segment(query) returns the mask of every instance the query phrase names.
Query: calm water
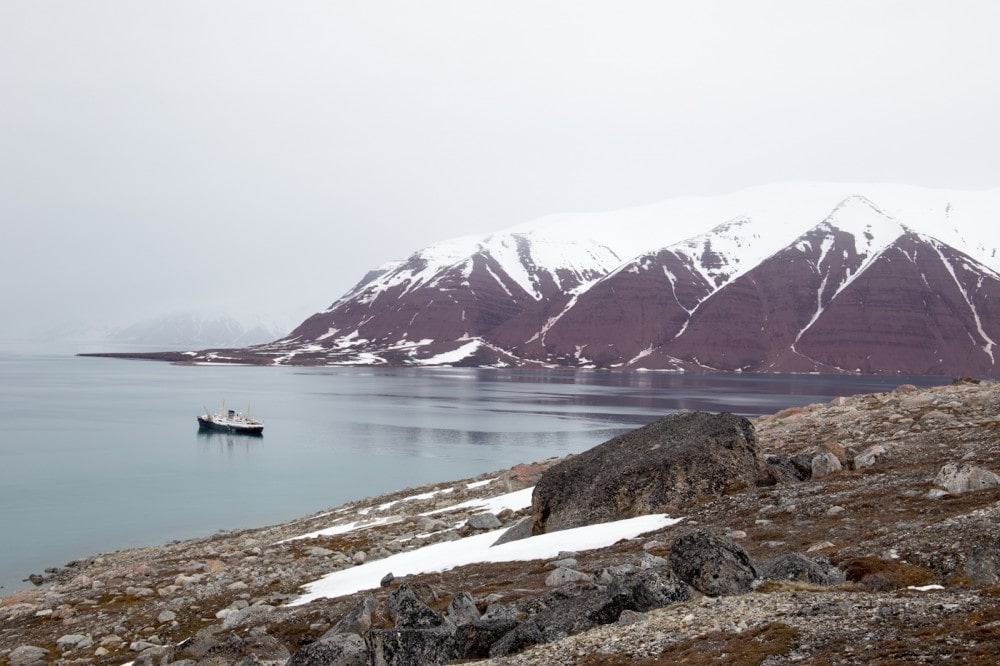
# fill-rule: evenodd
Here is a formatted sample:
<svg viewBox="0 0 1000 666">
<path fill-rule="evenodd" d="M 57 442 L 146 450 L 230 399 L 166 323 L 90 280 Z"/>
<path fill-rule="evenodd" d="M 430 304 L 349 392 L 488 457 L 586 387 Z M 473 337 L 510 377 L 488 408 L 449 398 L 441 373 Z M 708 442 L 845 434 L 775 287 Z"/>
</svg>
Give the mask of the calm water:
<svg viewBox="0 0 1000 666">
<path fill-rule="evenodd" d="M 30 573 L 100 552 L 210 534 L 214 531 L 272 524 L 380 492 L 465 477 L 519 463 L 580 451 L 680 407 L 754 415 L 846 395 L 891 388 L 901 383 L 937 384 L 942 378 L 873 378 L 770 375 L 671 375 L 655 373 L 438 369 L 400 370 L 225 367 L 185 367 L 153 362 L 0 354 L 0 583 L 2 595 L 29 585 L 21 581 Z M 199 434 L 195 417 L 205 407 L 215 410 L 221 401 L 242 410 L 247 407 L 266 424 L 264 438 Z"/>
</svg>

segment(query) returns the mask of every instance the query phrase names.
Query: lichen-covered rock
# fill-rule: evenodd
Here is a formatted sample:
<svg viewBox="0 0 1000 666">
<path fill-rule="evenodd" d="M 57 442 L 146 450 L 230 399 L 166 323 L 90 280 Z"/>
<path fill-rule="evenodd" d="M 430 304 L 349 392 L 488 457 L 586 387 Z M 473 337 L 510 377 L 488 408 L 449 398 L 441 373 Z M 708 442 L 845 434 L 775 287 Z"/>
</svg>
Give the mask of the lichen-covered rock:
<svg viewBox="0 0 1000 666">
<path fill-rule="evenodd" d="M 995 585 L 1000 583 L 1000 538 L 995 541 L 981 544 L 975 547 L 969 556 L 965 564 L 965 572 L 971 582 L 978 585 Z"/>
<path fill-rule="evenodd" d="M 699 497 L 718 495 L 755 486 L 761 476 L 763 464 L 759 458 L 754 427 L 747 419 L 726 413 L 679 412 L 606 442 L 550 468 L 536 484 L 532 502 L 533 533 L 538 534 L 652 513 L 676 511 L 680 506 Z"/>
<path fill-rule="evenodd" d="M 811 478 L 818 479 L 825 477 L 842 470 L 842 465 L 839 459 L 833 452 L 828 451 L 824 451 L 814 456 L 811 461 Z"/>
<path fill-rule="evenodd" d="M 362 635 L 371 628 L 371 615 L 377 610 L 378 605 L 373 595 L 369 592 L 329 630 L 320 639 L 327 639 L 339 634 L 345 633 Z"/>
<path fill-rule="evenodd" d="M 636 611 L 648 611 L 681 601 L 686 601 L 692 599 L 692 591 L 688 584 L 679 579 L 668 567 L 649 569 L 617 576 L 609 588 L 609 593 L 614 594 L 619 590 L 627 592 L 626 608 Z"/>
<path fill-rule="evenodd" d="M 252 632 L 244 635 L 232 631 L 224 643 L 220 643 L 208 650 L 203 660 L 210 663 L 225 663 L 234 664 L 250 658 L 252 663 L 273 666 L 283 665 L 290 659 L 291 655 L 281 642 L 273 636 Z"/>
<path fill-rule="evenodd" d="M 457 659 L 484 659 L 490 657 L 490 650 L 493 645 L 502 639 L 518 625 L 517 620 L 512 619 L 481 620 L 461 625 L 457 629 L 454 639 Z"/>
<path fill-rule="evenodd" d="M 546 641 L 544 634 L 535 622 L 531 620 L 527 620 L 518 624 L 513 630 L 509 632 L 501 639 L 492 645 L 489 652 L 489 657 L 494 658 L 516 653 L 522 651 L 526 648 Z"/>
<path fill-rule="evenodd" d="M 1000 476 L 989 470 L 966 463 L 949 463 L 943 466 L 934 480 L 935 485 L 941 486 L 953 494 L 958 494 L 993 487 L 1000 485 Z"/>
<path fill-rule="evenodd" d="M 369 634 L 370 655 L 373 663 L 379 666 L 425 666 L 448 663 L 457 657 L 457 648 L 454 637 L 455 626 L 451 625 L 451 632 L 440 628 L 400 628 L 372 630 Z"/>
<path fill-rule="evenodd" d="M 753 581 L 757 578 L 757 572 L 745 550 L 729 538 L 716 535 L 703 530 L 698 530 L 678 538 L 671 547 L 670 554 L 671 567 L 680 579 L 708 596 L 721 596 L 747 593 L 751 590 Z"/>
<path fill-rule="evenodd" d="M 367 666 L 369 662 L 369 654 L 368 647 L 362 636 L 352 633 L 340 633 L 331 636 L 322 638 L 298 650 L 290 659 L 287 666 Z"/>
<path fill-rule="evenodd" d="M 10 666 L 42 666 L 48 663 L 50 654 L 47 649 L 31 645 L 23 645 L 14 649 L 8 656 L 8 662 Z"/>
<path fill-rule="evenodd" d="M 408 582 L 404 582 L 400 587 L 391 594 L 387 602 L 386 607 L 395 624 L 395 628 L 418 629 L 442 629 L 454 633 L 454 625 L 441 614 L 428 607 L 423 601 L 418 598 L 412 585 Z"/>
<path fill-rule="evenodd" d="M 460 625 L 479 621 L 481 616 L 471 595 L 467 592 L 461 592 L 454 596 L 447 609 L 446 614 L 449 620 L 456 625 Z"/>
<path fill-rule="evenodd" d="M 479 530 L 486 530 L 495 529 L 501 527 L 502 523 L 496 515 L 491 513 L 478 513 L 469 517 L 467 524 L 469 528 Z"/>
<path fill-rule="evenodd" d="M 833 585 L 845 582 L 846 578 L 845 574 L 830 563 L 823 555 L 811 559 L 799 553 L 784 553 L 756 563 L 756 570 L 761 578 L 769 580 L 800 581 L 820 585 Z"/>
<path fill-rule="evenodd" d="M 862 469 L 873 466 L 884 456 L 888 453 L 888 449 L 884 446 L 880 444 L 876 444 L 866 449 L 854 457 L 853 464 L 855 469 Z"/>
<path fill-rule="evenodd" d="M 560 566 L 551 572 L 545 579 L 545 585 L 549 587 L 556 587 L 572 583 L 591 582 L 591 575 L 562 566 Z"/>
</svg>

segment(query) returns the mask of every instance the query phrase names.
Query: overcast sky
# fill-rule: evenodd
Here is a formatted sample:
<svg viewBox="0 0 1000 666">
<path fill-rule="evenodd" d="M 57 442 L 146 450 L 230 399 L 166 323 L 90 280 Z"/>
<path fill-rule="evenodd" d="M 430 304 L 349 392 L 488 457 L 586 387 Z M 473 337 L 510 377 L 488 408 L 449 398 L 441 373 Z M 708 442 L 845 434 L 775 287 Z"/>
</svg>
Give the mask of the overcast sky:
<svg viewBox="0 0 1000 666">
<path fill-rule="evenodd" d="M 0 341 L 61 322 L 130 323 L 156 314 L 211 306 L 223 312 L 295 323 L 335 300 L 370 268 L 441 239 L 504 228 L 548 213 L 615 209 L 687 194 L 715 194 L 779 180 L 871 181 L 966 189 L 1000 187 L 1000 2 L 951 0 L 599 2 L 357 1 L 0 1 Z"/>
</svg>

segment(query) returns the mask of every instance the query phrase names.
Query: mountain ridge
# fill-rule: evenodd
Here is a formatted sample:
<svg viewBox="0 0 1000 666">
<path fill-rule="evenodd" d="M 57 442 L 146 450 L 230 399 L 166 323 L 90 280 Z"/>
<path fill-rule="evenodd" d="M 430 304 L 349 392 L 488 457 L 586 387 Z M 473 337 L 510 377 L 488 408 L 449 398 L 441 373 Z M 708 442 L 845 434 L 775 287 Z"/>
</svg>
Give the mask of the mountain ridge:
<svg viewBox="0 0 1000 666">
<path fill-rule="evenodd" d="M 1000 190 L 963 192 L 883 185 L 784 184 L 751 188 L 721 197 L 687 197 L 614 213 L 550 216 L 493 233 L 441 241 L 372 271 L 349 292 L 275 342 L 241 349 L 187 356 L 196 362 L 327 365 L 448 365 L 597 368 L 641 370 L 789 372 L 868 372 L 996 375 L 995 340 L 1000 339 L 1000 322 L 991 313 L 991 302 L 1000 298 L 1000 234 L 991 221 L 1000 214 Z"/>
</svg>

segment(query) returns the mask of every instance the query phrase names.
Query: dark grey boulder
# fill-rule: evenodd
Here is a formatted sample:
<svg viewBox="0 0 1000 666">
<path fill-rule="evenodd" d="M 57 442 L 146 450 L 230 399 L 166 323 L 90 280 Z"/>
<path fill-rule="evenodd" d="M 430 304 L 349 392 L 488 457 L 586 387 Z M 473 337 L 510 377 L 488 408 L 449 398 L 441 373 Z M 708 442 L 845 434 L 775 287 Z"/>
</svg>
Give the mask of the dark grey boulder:
<svg viewBox="0 0 1000 666">
<path fill-rule="evenodd" d="M 698 530 L 677 539 L 671 547 L 669 560 L 672 568 L 679 578 L 707 596 L 722 596 L 742 594 L 751 591 L 753 582 L 757 577 L 757 573 L 746 551 L 730 538 L 715 535 L 703 530 Z"/>
<path fill-rule="evenodd" d="M 530 516 L 526 516 L 504 531 L 496 541 L 491 545 L 495 546 L 510 542 L 527 538 L 532 536 L 532 527 L 533 521 Z"/>
<path fill-rule="evenodd" d="M 588 630 L 596 626 L 616 622 L 625 611 L 644 612 L 680 601 L 690 600 L 692 596 L 690 587 L 675 577 L 667 566 L 640 570 L 633 568 L 616 574 L 605 568 L 604 573 L 612 579 L 610 585 L 586 584 L 560 587 L 530 602 L 523 611 L 527 617 L 514 631 L 491 649 L 490 655 L 510 654 L 538 643 L 552 641 Z"/>
<path fill-rule="evenodd" d="M 418 598 L 412 585 L 405 582 L 390 595 L 386 603 L 386 608 L 396 628 L 417 629 L 443 629 L 453 632 L 455 626 L 441 614 L 431 609 L 422 600 Z"/>
<path fill-rule="evenodd" d="M 297 651 L 288 662 L 287 666 L 367 666 L 369 662 L 369 654 L 368 647 L 364 639 L 360 635 L 352 633 L 340 633 L 314 642 Z"/>
<path fill-rule="evenodd" d="M 527 620 L 520 623 L 502 638 L 491 646 L 489 653 L 489 658 L 494 658 L 514 654 L 534 645 L 546 642 L 545 636 L 537 624 L 531 620 Z"/>
<path fill-rule="evenodd" d="M 967 559 L 965 565 L 965 572 L 971 583 L 979 585 L 992 585 L 1000 583 L 1000 538 L 993 542 L 981 544 L 974 548 Z"/>
<path fill-rule="evenodd" d="M 621 609 L 608 618 L 607 622 L 616 621 L 623 610 L 643 612 L 666 606 L 672 603 L 690 600 L 693 595 L 690 586 L 678 577 L 667 567 L 645 569 L 613 576 L 613 581 L 608 587 L 608 596 L 612 599 L 620 599 Z"/>
<path fill-rule="evenodd" d="M 424 666 L 448 663 L 457 658 L 457 648 L 453 632 L 435 629 L 393 628 L 395 629 L 374 629 L 368 634 L 371 662 L 380 666 Z"/>
<path fill-rule="evenodd" d="M 788 456 L 772 454 L 767 454 L 765 458 L 768 472 L 776 483 L 794 482 L 808 480 L 811 476 L 811 456 L 807 455 Z"/>
<path fill-rule="evenodd" d="M 821 556 L 811 559 L 799 553 L 785 553 L 760 561 L 756 566 L 758 577 L 769 580 L 797 581 L 820 585 L 834 585 L 844 583 L 846 579 L 845 573 L 832 565 L 826 557 Z"/>
<path fill-rule="evenodd" d="M 514 629 L 518 623 L 514 618 L 509 619 L 487 620 L 480 620 L 458 626 L 454 639 L 457 659 L 485 659 L 489 657 L 491 647 Z"/>
<path fill-rule="evenodd" d="M 363 635 L 371 628 L 371 618 L 378 605 L 373 595 L 369 592 L 363 596 L 361 600 L 329 630 L 321 636 L 320 640 L 326 639 L 339 634 L 354 634 Z"/>
<path fill-rule="evenodd" d="M 479 621 L 480 619 L 480 614 L 476 605 L 471 595 L 467 592 L 461 592 L 452 599 L 446 611 L 447 618 L 457 626 Z"/>
<path fill-rule="evenodd" d="M 497 603 L 491 603 L 486 609 L 480 618 L 485 621 L 503 620 L 514 619 L 518 613 L 517 609 L 512 605 Z"/>
<path fill-rule="evenodd" d="M 701 496 L 718 495 L 755 486 L 763 474 L 763 463 L 759 458 L 754 427 L 747 419 L 727 413 L 679 412 L 606 442 L 556 465 L 545 472 L 534 490 L 532 503 L 533 533 L 537 534 L 660 512 L 672 512 Z"/>
<path fill-rule="evenodd" d="M 256 664 L 275 665 L 279 664 L 283 665 L 290 659 L 291 655 L 281 642 L 273 636 L 253 632 L 243 635 L 232 631 L 225 641 L 211 647 L 200 661 L 206 660 L 215 663 L 219 659 L 224 663 L 236 664 L 248 659 Z"/>
<path fill-rule="evenodd" d="M 414 585 L 406 580 L 390 594 L 386 602 L 386 610 L 395 623 L 392 629 L 371 629 L 367 635 L 371 658 L 374 664 L 390 666 L 420 666 L 426 664 L 443 664 L 456 658 L 457 651 L 454 636 L 456 632 L 456 625 L 440 613 L 433 610 L 417 595 L 421 592 L 432 595 L 430 587 Z"/>
</svg>

